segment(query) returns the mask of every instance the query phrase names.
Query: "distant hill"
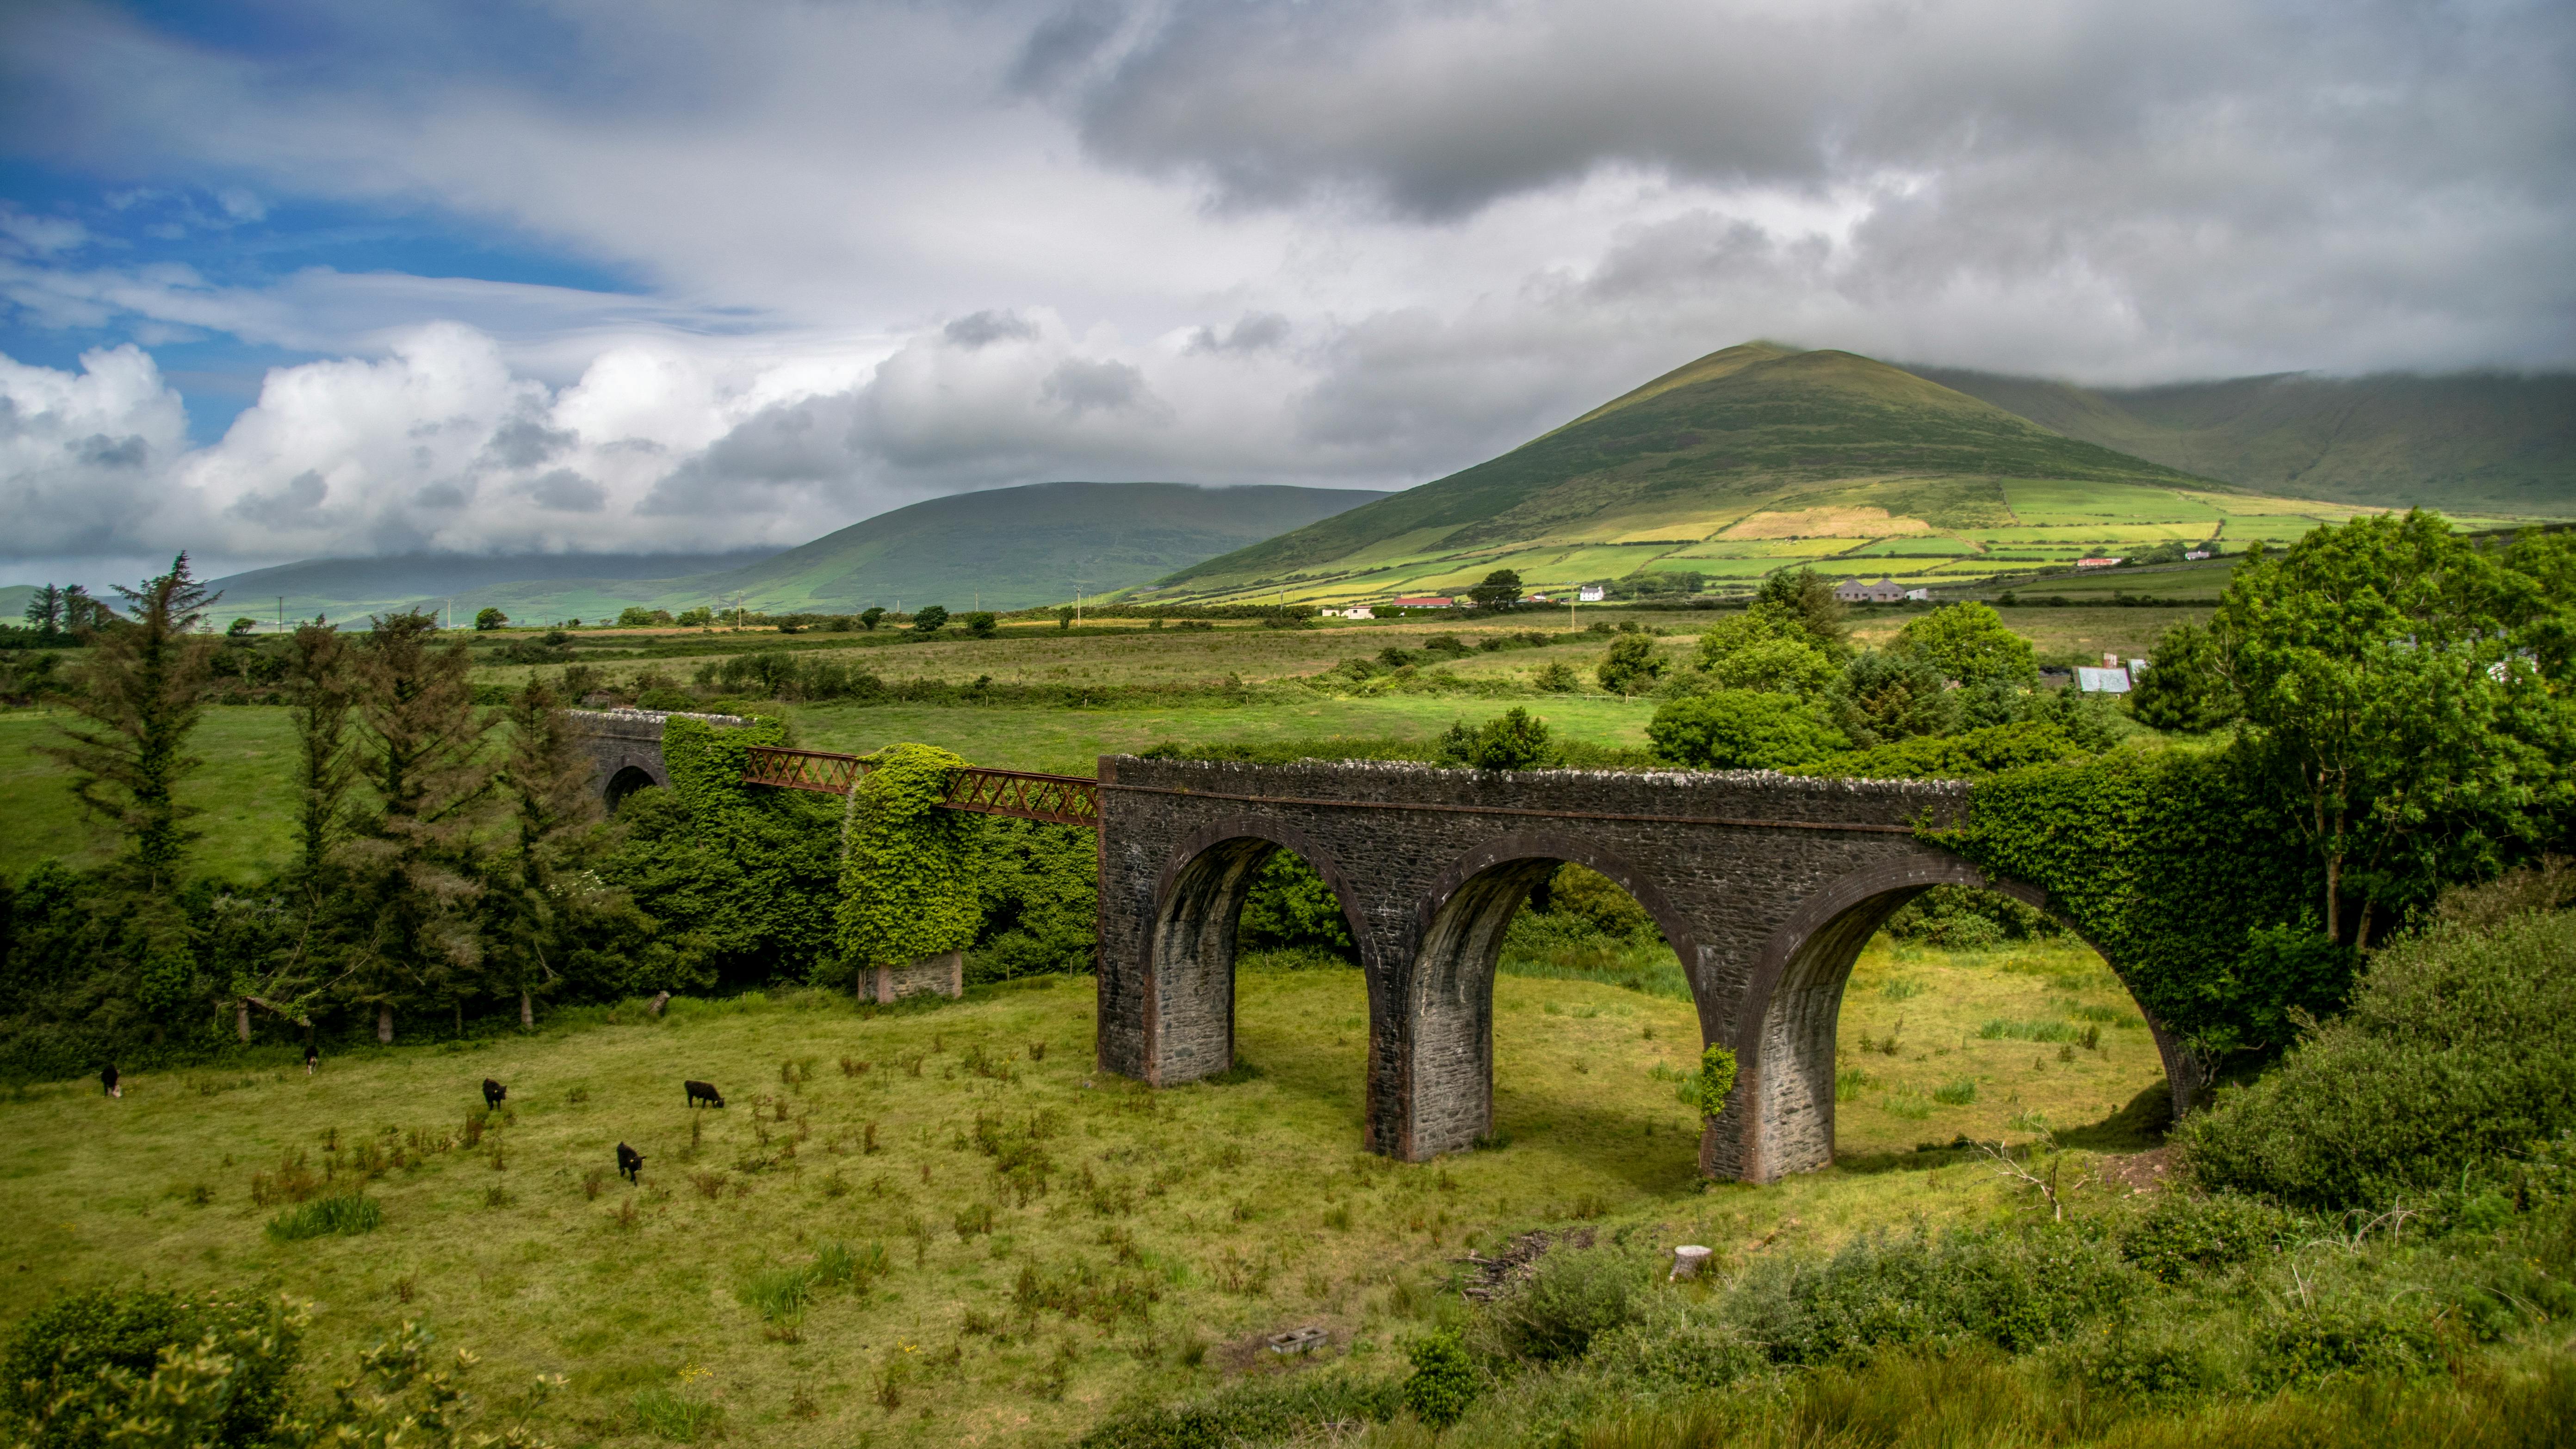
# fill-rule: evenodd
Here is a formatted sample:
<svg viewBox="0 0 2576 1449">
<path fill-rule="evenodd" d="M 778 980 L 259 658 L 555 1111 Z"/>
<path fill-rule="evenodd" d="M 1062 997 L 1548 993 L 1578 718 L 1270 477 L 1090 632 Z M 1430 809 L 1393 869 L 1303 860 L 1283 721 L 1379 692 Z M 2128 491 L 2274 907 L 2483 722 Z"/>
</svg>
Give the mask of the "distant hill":
<svg viewBox="0 0 2576 1449">
<path fill-rule="evenodd" d="M 22 622 L 24 614 L 37 590 L 37 585 L 16 585 L 12 586 L 0 586 L 0 625 L 15 625 Z"/>
<path fill-rule="evenodd" d="M 2353 504 L 2558 517 L 2576 516 L 2576 374 L 2377 375 L 2346 379 L 2286 374 L 2135 389 L 2090 389 L 2038 379 L 1928 367 L 1913 372 L 2066 435 L 2247 488 Z"/>
<path fill-rule="evenodd" d="M 741 596 L 745 606 L 773 611 L 842 611 L 938 603 L 953 610 L 1022 608 L 1124 589 L 1209 557 L 1381 499 L 1383 492 L 1279 486 L 1209 487 L 1178 483 L 1056 482 L 951 495 L 884 513 L 747 567 L 682 581 L 652 601 L 659 607 L 684 606 Z"/>
<path fill-rule="evenodd" d="M 370 614 L 463 602 L 493 588 L 537 580 L 571 580 L 609 596 L 622 589 L 659 586 L 643 583 L 737 568 L 774 555 L 775 549 L 698 554 L 566 554 L 478 555 L 427 554 L 307 560 L 229 575 L 212 581 L 208 587 L 222 591 L 225 620 L 245 613 L 269 622 L 282 607 L 287 619 L 355 619 Z"/>
<path fill-rule="evenodd" d="M 875 605 L 1022 608 L 1131 587 L 1171 570 L 1385 496 L 1378 492 L 1274 486 L 1217 488 L 1175 483 L 1058 482 L 953 495 L 889 511 L 788 551 L 722 555 L 579 555 L 474 559 L 445 556 L 307 561 L 217 580 L 227 593 L 224 608 L 260 614 L 282 592 L 288 617 L 351 618 L 392 608 L 446 605 L 459 621 L 489 605 L 524 623 L 613 617 L 627 606 L 680 609 L 733 602 L 768 612 L 849 612 Z"/>
<path fill-rule="evenodd" d="M 2063 434 L 1958 389 L 1862 356 L 1756 342 L 1722 350 L 1666 374 L 1496 459 L 1166 576 L 1147 597 L 1288 596 L 1320 601 L 1463 589 L 1494 568 L 1512 568 L 1536 588 L 1660 573 L 1747 584 L 1776 568 L 1808 563 L 1838 574 L 1886 575 L 1927 584 L 1960 583 L 2158 543 L 2288 538 L 2352 509 L 2267 496 Z"/>
</svg>

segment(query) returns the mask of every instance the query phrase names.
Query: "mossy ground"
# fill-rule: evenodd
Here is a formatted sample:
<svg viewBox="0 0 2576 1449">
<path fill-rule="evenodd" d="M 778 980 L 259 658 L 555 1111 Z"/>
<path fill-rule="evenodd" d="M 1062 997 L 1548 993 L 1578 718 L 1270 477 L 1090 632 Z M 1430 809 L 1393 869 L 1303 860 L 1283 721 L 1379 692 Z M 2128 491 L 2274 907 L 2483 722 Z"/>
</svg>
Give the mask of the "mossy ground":
<svg viewBox="0 0 2576 1449">
<path fill-rule="evenodd" d="M 1765 1187 L 1702 1183 L 1692 1172 L 1697 1127 L 1668 1080 L 1699 1044 L 1687 1003 L 1596 983 L 1503 976 L 1496 984 L 1497 1130 L 1505 1145 L 1424 1164 L 1395 1164 L 1359 1151 L 1365 1003 L 1352 970 L 1244 971 L 1239 986 L 1239 1069 L 1232 1080 L 1155 1092 L 1093 1072 L 1090 983 L 1057 977 L 882 1014 L 824 994 L 676 1003 L 658 1022 L 635 1007 L 565 1013 L 533 1035 L 375 1050 L 331 1060 L 310 1080 L 292 1065 L 128 1077 L 122 1101 L 80 1082 L 33 1089 L 0 1106 L 0 1209 L 15 1226 L 0 1278 L 0 1310 L 13 1318 L 59 1288 L 132 1276 L 279 1289 L 319 1303 L 314 1360 L 327 1363 L 408 1315 L 486 1356 L 484 1391 L 505 1394 L 534 1372 L 567 1372 L 573 1384 L 545 1413 L 566 1442 L 646 1442 L 709 1403 L 739 1443 L 1055 1443 L 1134 1395 L 1190 1396 L 1244 1372 L 1276 1372 L 1258 1337 L 1313 1324 L 1333 1333 L 1328 1353 L 1400 1368 L 1395 1342 L 1438 1314 L 1455 1258 L 1533 1227 L 1591 1221 L 1740 1254 L 1820 1245 L 1857 1231 L 2024 1211 L 2008 1187 L 1964 1153 L 1899 1151 L 1913 1141 L 1993 1132 L 2008 1099 L 2071 1123 L 2126 1099 L 2152 1070 L 2134 1032 L 2108 1030 L 2100 1059 L 2031 1070 L 2026 1049 L 1939 1048 L 1989 1013 L 2031 1018 L 2100 992 L 2067 976 L 2002 969 L 2029 953 L 1899 960 L 1881 946 L 1862 964 L 1845 1015 L 1847 1038 L 1901 1004 L 1926 1052 L 1871 1066 L 1893 1084 L 1977 1072 L 1979 1101 L 1884 1124 L 1846 1104 L 1847 1165 Z M 292 1154 L 345 1188 L 365 1155 L 423 1142 L 418 1164 L 373 1177 L 385 1224 L 367 1236 L 272 1242 L 251 1182 Z M 808 1263 L 831 1242 L 885 1245 L 892 1271 L 861 1291 L 826 1288 L 792 1327 L 749 1306 L 756 1275 Z M 470 1148 L 461 1139 L 486 1075 L 508 1084 L 511 1100 Z M 1026 1150 L 1033 1122 L 1046 1188 L 1024 1193 L 1001 1168 Z M 717 1082 L 731 1105 L 692 1113 L 681 1100 L 684 1076 Z M 647 1156 L 641 1189 L 612 1176 L 618 1141 Z M 1920 980 L 1923 993 L 1886 1004 L 1870 983 Z"/>
</svg>

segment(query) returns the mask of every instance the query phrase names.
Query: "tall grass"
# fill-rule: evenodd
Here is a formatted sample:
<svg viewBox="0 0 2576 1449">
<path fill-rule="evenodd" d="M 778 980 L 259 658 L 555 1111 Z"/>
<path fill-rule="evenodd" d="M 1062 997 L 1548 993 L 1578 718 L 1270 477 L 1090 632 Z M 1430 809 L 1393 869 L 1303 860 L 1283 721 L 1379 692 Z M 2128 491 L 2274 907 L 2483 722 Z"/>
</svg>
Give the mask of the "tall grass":
<svg viewBox="0 0 2576 1449">
<path fill-rule="evenodd" d="M 383 1221 L 382 1205 L 358 1192 L 318 1198 L 275 1216 L 266 1226 L 267 1236 L 280 1243 L 332 1235 L 357 1235 L 373 1232 Z"/>
<path fill-rule="evenodd" d="M 639 1432 L 670 1442 L 692 1444 L 719 1431 L 724 1415 L 722 1406 L 659 1386 L 638 1391 L 629 1403 L 630 1413 Z"/>
</svg>

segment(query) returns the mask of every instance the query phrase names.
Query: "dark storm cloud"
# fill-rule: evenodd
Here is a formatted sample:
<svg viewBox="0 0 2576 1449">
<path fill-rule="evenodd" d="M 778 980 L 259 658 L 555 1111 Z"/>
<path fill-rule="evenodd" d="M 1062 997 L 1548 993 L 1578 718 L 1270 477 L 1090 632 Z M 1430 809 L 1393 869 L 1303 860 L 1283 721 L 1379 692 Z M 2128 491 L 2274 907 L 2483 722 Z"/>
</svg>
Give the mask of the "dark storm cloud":
<svg viewBox="0 0 2576 1449">
<path fill-rule="evenodd" d="M 568 468 L 557 468 L 530 480 L 522 490 L 539 508 L 560 512 L 597 513 L 605 508 L 606 491 L 600 484 Z"/>
<path fill-rule="evenodd" d="M 1220 333 L 1216 328 L 1202 327 L 1192 334 L 1189 351 L 1208 353 L 1237 352 L 1257 352 L 1277 347 L 1286 340 L 1292 329 L 1289 318 L 1275 312 L 1245 313 L 1231 328 Z"/>
<path fill-rule="evenodd" d="M 2571 7 L 2192 3 L 1711 5 L 1698 0 L 1602 0 L 1583 6 L 1334 0 L 1289 7 L 1181 0 L 1078 94 L 1076 117 L 1097 155 L 1149 171 L 1197 172 L 1233 204 L 1289 204 L 1321 188 L 1360 188 L 1405 214 L 1447 218 L 1614 163 L 1722 183 L 1816 187 L 1884 171 L 1943 171 L 2013 157 L 2086 156 L 2113 185 L 2146 180 L 2145 206 L 2189 203 L 2191 181 L 2265 193 L 2335 185 L 2352 174 L 2519 174 L 2534 161 L 2565 174 Z"/>
<path fill-rule="evenodd" d="M 974 350 L 1001 341 L 1034 339 L 1038 334 L 1033 325 L 1009 311 L 985 310 L 955 319 L 946 325 L 943 335 L 951 344 Z"/>
</svg>

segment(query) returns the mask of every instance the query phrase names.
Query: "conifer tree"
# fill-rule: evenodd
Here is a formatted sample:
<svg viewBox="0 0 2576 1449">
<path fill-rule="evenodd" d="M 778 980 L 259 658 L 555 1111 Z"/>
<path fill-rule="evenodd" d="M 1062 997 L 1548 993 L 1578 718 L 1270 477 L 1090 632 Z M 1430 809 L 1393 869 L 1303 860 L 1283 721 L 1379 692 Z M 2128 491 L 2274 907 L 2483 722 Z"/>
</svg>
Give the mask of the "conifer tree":
<svg viewBox="0 0 2576 1449">
<path fill-rule="evenodd" d="M 479 757 L 488 725 L 473 704 L 465 644 L 437 647 L 434 615 L 414 612 L 377 617 L 355 651 L 363 769 L 379 800 L 352 848 L 362 929 L 350 946 L 343 988 L 347 1000 L 375 1008 L 378 1040 L 390 1042 L 397 1007 L 443 997 L 459 1011 L 479 958 L 479 946 L 466 911 L 477 888 L 471 862 L 470 812 L 489 792 L 493 771 Z"/>
<path fill-rule="evenodd" d="M 146 894 L 169 892 L 191 833 L 181 823 L 197 811 L 178 802 L 177 786 L 204 761 L 185 752 L 187 739 L 201 714 L 211 643 L 196 633 L 215 598 L 193 576 L 186 553 L 179 554 L 170 572 L 119 593 L 134 611 L 133 620 L 87 623 L 92 658 L 76 673 L 71 705 L 91 726 L 58 726 L 64 742 L 38 747 L 73 771 L 72 792 L 85 808 L 114 822 L 129 837 L 125 862 Z"/>
<path fill-rule="evenodd" d="M 561 701 L 542 679 L 533 676 L 509 709 L 509 746 L 500 781 L 512 803 L 517 846 L 490 871 L 485 897 L 487 974 L 517 994 L 522 1027 L 533 1027 L 533 998 L 559 981 L 570 924 L 557 877 L 563 837 L 597 817 L 597 804 L 590 790 L 590 768 L 561 712 Z"/>
</svg>

